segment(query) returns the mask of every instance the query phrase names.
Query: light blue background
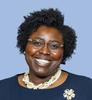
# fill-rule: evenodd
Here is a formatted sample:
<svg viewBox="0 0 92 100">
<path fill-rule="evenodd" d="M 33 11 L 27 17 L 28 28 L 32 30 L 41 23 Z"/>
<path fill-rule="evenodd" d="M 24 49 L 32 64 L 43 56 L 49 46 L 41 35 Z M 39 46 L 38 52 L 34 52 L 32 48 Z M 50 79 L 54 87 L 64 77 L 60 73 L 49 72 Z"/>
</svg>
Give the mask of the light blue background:
<svg viewBox="0 0 92 100">
<path fill-rule="evenodd" d="M 65 17 L 65 24 L 69 25 L 75 29 L 77 33 L 78 39 L 76 53 L 77 54 L 73 55 L 72 59 L 68 61 L 66 65 L 61 65 L 62 69 L 66 69 L 66 70 L 76 74 L 85 75 L 83 76 L 91 77 L 92 79 L 92 0 L 0 0 L 0 79 L 3 79 L 14 75 L 18 73 L 20 73 L 26 71 L 28 67 L 26 63 L 23 55 L 21 55 L 16 47 L 16 41 L 17 31 L 18 27 L 24 19 L 23 20 L 23 16 L 27 15 L 32 11 L 41 10 L 39 9 L 46 8 L 57 8 L 62 11 Z"/>
</svg>

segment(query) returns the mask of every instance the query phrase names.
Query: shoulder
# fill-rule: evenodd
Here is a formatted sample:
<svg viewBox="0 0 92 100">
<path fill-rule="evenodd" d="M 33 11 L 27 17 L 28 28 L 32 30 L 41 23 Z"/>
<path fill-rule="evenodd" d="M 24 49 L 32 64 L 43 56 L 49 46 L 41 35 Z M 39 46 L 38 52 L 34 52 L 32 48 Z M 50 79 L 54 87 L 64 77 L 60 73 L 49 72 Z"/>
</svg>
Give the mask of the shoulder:
<svg viewBox="0 0 92 100">
<path fill-rule="evenodd" d="M 67 73 L 68 73 L 68 75 L 67 79 L 70 81 L 74 82 L 76 84 L 80 83 L 79 84 L 85 83 L 86 84 L 91 84 L 92 86 L 92 78 L 90 78 L 86 76 L 76 74 L 69 72 L 68 72 L 64 70 L 63 71 Z M 76 83 L 76 82 L 77 82 L 78 83 Z"/>
<path fill-rule="evenodd" d="M 18 75 L 14 75 L 14 76 L 4 79 L 0 80 L 0 85 L 6 83 L 8 83 L 14 80 L 17 76 Z"/>
<path fill-rule="evenodd" d="M 87 85 L 88 84 L 92 86 L 92 79 L 88 77 L 82 75 L 72 74 L 74 73 L 69 73 L 70 75 L 71 80 L 75 80 L 74 81 L 78 83 L 76 84 L 80 83 L 78 84 L 83 84 L 84 82 L 84 86 L 86 84 Z"/>
<path fill-rule="evenodd" d="M 92 97 L 92 79 L 88 77 L 81 75 L 74 74 L 66 71 L 68 74 L 68 76 L 66 82 L 65 89 L 73 89 L 74 91 L 74 95 L 75 93 L 76 100 L 90 100 Z"/>
<path fill-rule="evenodd" d="M 69 73 L 69 77 L 72 83 L 73 84 L 77 86 L 86 87 L 88 86 L 92 88 L 92 79 L 88 77 L 82 75 L 72 74 L 74 73 Z"/>
<path fill-rule="evenodd" d="M 10 87 L 11 86 L 14 84 L 17 78 L 17 75 L 11 77 L 1 80 L 0 81 L 0 92 L 3 91 L 8 90 Z"/>
<path fill-rule="evenodd" d="M 11 94 L 14 90 L 16 87 L 16 83 L 17 75 L 13 76 L 12 77 L 1 80 L 0 81 L 0 100 L 11 100 L 9 98 Z"/>
<path fill-rule="evenodd" d="M 88 77 L 80 75 L 76 75 L 76 74 L 69 73 L 69 76 L 70 80 L 69 78 L 70 84 L 69 82 L 70 87 L 71 87 L 77 91 L 77 94 L 82 95 L 86 96 L 84 97 L 87 98 L 85 97 L 90 98 L 91 97 L 92 99 L 92 92 L 91 94 L 92 88 L 92 79 Z"/>
</svg>

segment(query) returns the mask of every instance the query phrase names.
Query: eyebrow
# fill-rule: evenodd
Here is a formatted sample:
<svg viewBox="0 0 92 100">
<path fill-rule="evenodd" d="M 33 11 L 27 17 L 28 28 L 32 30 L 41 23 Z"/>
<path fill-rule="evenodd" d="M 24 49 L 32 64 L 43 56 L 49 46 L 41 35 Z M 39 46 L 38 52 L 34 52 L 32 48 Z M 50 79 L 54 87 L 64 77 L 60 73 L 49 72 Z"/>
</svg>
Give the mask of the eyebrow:
<svg viewBox="0 0 92 100">
<path fill-rule="evenodd" d="M 38 38 L 33 39 L 31 38 L 28 39 L 28 41 L 31 41 L 37 39 L 46 41 L 43 39 L 38 37 Z M 49 40 L 52 42 L 56 42 L 61 43 L 62 41 L 53 40 Z"/>
<path fill-rule="evenodd" d="M 50 40 L 50 42 L 57 42 L 60 43 L 59 41 L 56 41 L 56 40 Z M 64 45 L 62 42 L 61 44 L 60 47 L 63 47 Z M 32 41 L 32 39 L 31 38 L 28 39 L 28 41 Z M 41 40 L 44 40 L 44 39 L 41 39 Z M 40 39 L 40 38 L 39 38 Z"/>
</svg>

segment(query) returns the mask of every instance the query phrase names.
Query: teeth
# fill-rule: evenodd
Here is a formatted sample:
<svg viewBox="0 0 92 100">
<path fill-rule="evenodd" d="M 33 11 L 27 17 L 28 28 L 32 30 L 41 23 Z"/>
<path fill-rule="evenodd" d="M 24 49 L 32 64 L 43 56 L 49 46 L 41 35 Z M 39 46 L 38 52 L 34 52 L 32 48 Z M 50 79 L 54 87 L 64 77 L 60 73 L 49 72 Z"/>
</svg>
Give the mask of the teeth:
<svg viewBox="0 0 92 100">
<path fill-rule="evenodd" d="M 40 59 L 36 59 L 38 62 L 49 63 L 49 61 L 47 60 Z"/>
<path fill-rule="evenodd" d="M 50 61 L 41 59 L 36 59 L 37 63 L 42 66 L 46 65 L 50 63 Z"/>
</svg>

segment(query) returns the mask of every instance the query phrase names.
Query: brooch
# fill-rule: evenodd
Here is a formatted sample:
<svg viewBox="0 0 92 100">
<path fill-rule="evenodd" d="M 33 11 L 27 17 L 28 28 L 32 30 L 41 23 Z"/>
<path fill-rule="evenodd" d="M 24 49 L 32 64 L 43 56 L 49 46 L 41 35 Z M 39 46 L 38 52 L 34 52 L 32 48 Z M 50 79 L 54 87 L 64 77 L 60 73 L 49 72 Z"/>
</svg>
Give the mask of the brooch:
<svg viewBox="0 0 92 100">
<path fill-rule="evenodd" d="M 66 89 L 63 94 L 64 98 L 66 98 L 68 100 L 72 100 L 73 97 L 74 99 L 75 95 L 74 90 L 72 89 Z"/>
</svg>

